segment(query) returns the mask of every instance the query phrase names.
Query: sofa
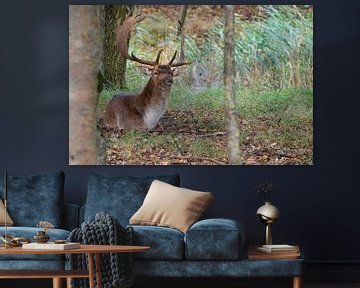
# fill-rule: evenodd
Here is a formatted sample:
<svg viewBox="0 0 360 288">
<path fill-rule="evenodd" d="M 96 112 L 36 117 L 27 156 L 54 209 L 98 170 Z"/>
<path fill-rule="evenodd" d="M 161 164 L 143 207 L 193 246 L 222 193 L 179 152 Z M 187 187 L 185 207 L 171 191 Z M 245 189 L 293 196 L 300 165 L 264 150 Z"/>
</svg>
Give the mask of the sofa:
<svg viewBox="0 0 360 288">
<path fill-rule="evenodd" d="M 84 205 L 80 207 L 63 203 L 64 181 L 64 174 L 61 170 L 49 173 L 31 176 L 9 177 L 8 186 L 8 211 L 15 225 L 8 228 L 8 233 L 18 236 L 32 238 L 39 229 L 35 225 L 40 221 L 46 220 L 54 224 L 56 228 L 48 230 L 51 240 L 66 239 L 74 228 L 80 227 L 83 222 L 92 222 L 97 213 L 105 212 L 115 217 L 120 224 L 125 227 L 132 226 L 134 233 L 134 244 L 150 246 L 152 250 L 142 253 L 134 253 L 134 276 L 151 277 L 297 277 L 302 275 L 303 267 L 303 259 L 266 260 L 246 260 L 246 236 L 244 226 L 236 219 L 229 219 L 219 218 L 209 219 L 195 218 L 194 223 L 185 229 L 151 225 L 134 225 L 128 224 L 143 206 L 153 184 L 156 180 L 174 187 L 180 187 L 180 178 L 178 174 L 139 177 L 111 176 L 96 174 L 89 175 L 87 195 Z M 65 269 L 65 257 L 54 255 L 0 255 L 0 269 Z M 4 234 L 4 227 L 0 227 L 0 233 Z M 4 191 L 0 187 L 0 196 Z"/>
<path fill-rule="evenodd" d="M 14 224 L 7 227 L 7 233 L 15 237 L 24 237 L 33 240 L 33 236 L 39 231 L 43 229 L 36 226 L 41 221 L 48 221 L 56 227 L 46 230 L 51 240 L 60 240 L 67 239 L 71 230 L 78 226 L 79 221 L 78 216 L 79 207 L 75 205 L 63 203 L 64 187 L 65 174 L 60 170 L 51 172 L 27 176 L 8 176 L 8 205 L 8 215 Z M 0 270 L 5 269 L 64 269 L 65 259 L 64 255 L 0 255 Z M 4 187 L 0 184 L 0 197 L 4 200 Z M 0 225 L 0 234 L 2 237 L 5 233 L 5 227 Z M 0 183 L 4 183 L 4 176 L 0 176 Z"/>
<path fill-rule="evenodd" d="M 255 261 L 246 259 L 246 238 L 245 229 L 241 222 L 235 219 L 225 219 L 221 218 L 209 219 L 198 219 L 188 230 L 184 231 L 168 227 L 148 225 L 130 225 L 129 221 L 132 217 L 141 207 L 152 183 L 156 179 L 175 186 L 180 186 L 180 175 L 167 175 L 136 177 L 108 176 L 92 173 L 89 177 L 87 195 L 85 203 L 80 210 L 80 221 L 91 222 L 96 213 L 103 211 L 114 216 L 122 226 L 133 226 L 135 244 L 150 246 L 152 250 L 142 253 L 135 253 L 134 272 L 136 276 L 153 277 L 293 277 L 302 276 L 303 267 L 303 259 L 269 260 L 259 260 Z"/>
</svg>

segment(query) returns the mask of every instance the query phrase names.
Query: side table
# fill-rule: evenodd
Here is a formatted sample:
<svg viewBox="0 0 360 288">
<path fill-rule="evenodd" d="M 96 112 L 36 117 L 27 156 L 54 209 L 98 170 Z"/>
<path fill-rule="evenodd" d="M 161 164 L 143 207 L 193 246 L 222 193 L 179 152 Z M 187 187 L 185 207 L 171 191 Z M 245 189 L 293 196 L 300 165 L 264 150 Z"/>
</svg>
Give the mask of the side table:
<svg viewBox="0 0 360 288">
<path fill-rule="evenodd" d="M 256 261 L 285 261 L 287 262 L 283 264 L 285 265 L 293 265 L 293 260 L 303 260 L 303 258 L 301 254 L 299 248 L 299 253 L 293 254 L 289 253 L 285 253 L 269 254 L 258 251 L 257 248 L 259 246 L 254 246 L 254 245 L 249 247 L 247 255 L 247 259 L 249 260 Z M 294 275 L 290 275 L 291 278 L 292 276 L 293 288 L 301 288 L 302 284 L 302 275 L 301 273 L 297 273 Z M 283 276 L 287 276 L 289 275 L 285 275 Z"/>
<path fill-rule="evenodd" d="M 0 254 L 79 254 L 88 254 L 88 270 L 0 270 L 0 279 L 41 278 L 53 278 L 53 288 L 58 288 L 62 287 L 61 280 L 65 278 L 69 279 L 74 278 L 89 278 L 89 288 L 95 288 L 94 274 L 96 279 L 96 288 L 102 288 L 101 279 L 101 259 L 100 254 L 105 253 L 141 252 L 149 250 L 151 247 L 143 246 L 103 245 L 80 245 L 80 248 L 68 250 L 26 250 L 21 248 L 23 247 L 0 248 Z"/>
</svg>

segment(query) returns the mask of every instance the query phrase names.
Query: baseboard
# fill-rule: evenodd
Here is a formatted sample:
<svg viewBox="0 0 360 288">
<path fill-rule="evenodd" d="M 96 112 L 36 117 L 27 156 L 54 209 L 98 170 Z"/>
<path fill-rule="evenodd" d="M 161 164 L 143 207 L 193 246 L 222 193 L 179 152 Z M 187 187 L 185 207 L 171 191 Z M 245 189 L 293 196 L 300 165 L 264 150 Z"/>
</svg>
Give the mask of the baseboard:
<svg viewBox="0 0 360 288">
<path fill-rule="evenodd" d="M 304 280 L 307 282 L 360 282 L 360 277 L 359 273 L 360 269 L 360 261 L 305 261 Z"/>
</svg>

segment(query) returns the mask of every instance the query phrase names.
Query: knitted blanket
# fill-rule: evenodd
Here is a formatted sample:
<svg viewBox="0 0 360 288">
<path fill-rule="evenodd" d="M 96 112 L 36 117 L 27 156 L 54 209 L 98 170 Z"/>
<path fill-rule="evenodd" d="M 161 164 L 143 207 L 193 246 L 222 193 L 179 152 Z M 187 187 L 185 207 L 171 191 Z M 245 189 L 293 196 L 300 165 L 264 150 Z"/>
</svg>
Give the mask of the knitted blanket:
<svg viewBox="0 0 360 288">
<path fill-rule="evenodd" d="M 95 215 L 95 221 L 90 223 L 85 222 L 81 224 L 81 228 L 74 229 L 70 234 L 69 241 L 74 242 L 80 242 L 81 244 L 114 245 L 133 245 L 133 227 L 125 228 L 120 225 L 115 218 L 103 212 L 102 212 Z M 101 254 L 101 270 L 102 288 L 128 288 L 134 285 L 133 264 L 133 257 L 132 253 L 111 253 L 107 254 Z M 70 268 L 78 270 L 86 270 L 88 261 L 87 255 L 79 254 L 70 254 L 68 257 L 70 261 Z M 72 279 L 71 286 L 73 288 L 89 288 L 88 279 L 83 279 Z"/>
</svg>

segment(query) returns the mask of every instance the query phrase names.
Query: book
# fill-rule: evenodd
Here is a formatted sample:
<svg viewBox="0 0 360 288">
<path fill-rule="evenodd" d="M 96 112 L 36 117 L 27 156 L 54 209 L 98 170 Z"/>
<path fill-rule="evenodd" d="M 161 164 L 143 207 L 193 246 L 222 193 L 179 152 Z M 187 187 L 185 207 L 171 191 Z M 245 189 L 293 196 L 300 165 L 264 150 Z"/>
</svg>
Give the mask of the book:
<svg viewBox="0 0 360 288">
<path fill-rule="evenodd" d="M 257 249 L 261 247 L 263 246 L 250 246 L 248 250 L 248 256 L 247 254 L 249 260 L 263 260 L 284 259 L 297 259 L 301 257 L 300 253 L 300 249 L 298 245 L 295 246 L 296 250 L 297 248 L 296 252 L 292 251 L 283 251 L 276 253 L 272 253 L 262 252 Z"/>
<path fill-rule="evenodd" d="M 258 246 L 257 249 L 258 251 L 270 254 L 276 254 L 285 253 L 289 254 L 293 253 L 294 254 L 298 254 L 299 252 L 299 250 L 297 246 L 294 246 L 283 244 L 279 245 L 266 245 Z"/>
<path fill-rule="evenodd" d="M 80 243 L 72 242 L 68 242 L 70 243 L 62 243 L 58 244 L 54 243 L 27 243 L 22 245 L 23 250 L 24 249 L 35 250 L 63 250 L 76 249 L 80 248 Z"/>
</svg>

